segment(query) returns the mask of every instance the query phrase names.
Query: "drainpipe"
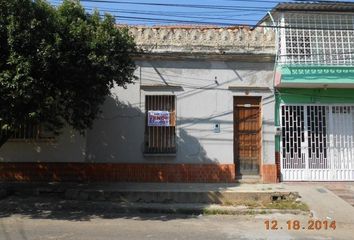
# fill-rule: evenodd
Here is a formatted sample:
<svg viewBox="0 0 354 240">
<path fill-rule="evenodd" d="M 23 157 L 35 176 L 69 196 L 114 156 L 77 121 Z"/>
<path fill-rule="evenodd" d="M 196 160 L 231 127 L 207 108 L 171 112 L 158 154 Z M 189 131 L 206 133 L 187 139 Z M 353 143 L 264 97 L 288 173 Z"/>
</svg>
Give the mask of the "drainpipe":
<svg viewBox="0 0 354 240">
<path fill-rule="evenodd" d="M 141 87 L 142 85 L 142 73 L 141 64 L 139 67 L 139 107 L 142 112 L 142 97 L 141 99 L 142 95 Z"/>
<path fill-rule="evenodd" d="M 275 89 L 275 75 L 277 62 L 278 54 L 278 49 L 279 51 L 278 46 L 279 46 L 278 42 L 279 44 L 278 40 L 279 42 L 278 29 L 276 28 L 274 28 L 275 30 L 275 46 L 276 50 L 275 55 L 275 59 L 273 73 L 273 89 Z M 272 25 L 275 27 L 276 25 L 276 24 L 272 15 L 270 11 L 269 10 L 267 14 L 269 15 L 269 16 L 272 22 Z"/>
<path fill-rule="evenodd" d="M 274 127 L 279 125 L 279 117 L 280 119 L 279 112 L 279 108 L 277 102 L 277 91 L 275 87 L 275 79 L 277 67 L 278 54 L 279 50 L 279 29 L 276 27 L 277 25 L 270 11 L 268 11 L 268 14 L 271 20 L 275 30 L 275 58 L 273 72 L 273 90 L 275 106 L 274 113 L 274 120 L 278 119 Z M 275 149 L 274 162 L 276 166 L 277 170 L 276 171 L 276 181 L 278 182 L 280 179 L 279 167 L 280 165 L 280 150 L 279 148 L 276 143 L 280 144 L 280 136 L 276 135 L 278 134 L 276 131 L 274 138 Z"/>
</svg>

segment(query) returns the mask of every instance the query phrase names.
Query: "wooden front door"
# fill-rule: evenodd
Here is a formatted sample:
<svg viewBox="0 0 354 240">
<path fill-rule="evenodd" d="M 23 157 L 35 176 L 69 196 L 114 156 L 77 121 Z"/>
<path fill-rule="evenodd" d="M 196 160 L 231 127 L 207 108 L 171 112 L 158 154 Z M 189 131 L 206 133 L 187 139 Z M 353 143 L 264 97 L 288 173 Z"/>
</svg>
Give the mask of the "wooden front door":
<svg viewBox="0 0 354 240">
<path fill-rule="evenodd" d="M 234 97 L 234 161 L 237 169 L 237 176 L 248 175 L 259 175 L 260 164 L 261 158 L 261 150 L 262 142 L 261 133 L 262 129 L 261 112 L 261 97 Z"/>
</svg>

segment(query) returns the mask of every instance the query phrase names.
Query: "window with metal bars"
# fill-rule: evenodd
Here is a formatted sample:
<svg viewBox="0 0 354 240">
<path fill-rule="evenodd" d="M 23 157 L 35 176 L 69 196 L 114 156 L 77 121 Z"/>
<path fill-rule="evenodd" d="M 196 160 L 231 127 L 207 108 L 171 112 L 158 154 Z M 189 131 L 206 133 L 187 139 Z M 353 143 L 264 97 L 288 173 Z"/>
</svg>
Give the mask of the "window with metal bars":
<svg viewBox="0 0 354 240">
<path fill-rule="evenodd" d="M 146 117 L 145 126 L 145 153 L 153 154 L 166 153 L 176 153 L 176 135 L 175 131 L 176 123 L 176 110 L 175 95 L 147 95 L 145 101 Z M 149 116 L 153 113 L 160 113 L 164 114 L 163 116 L 162 123 L 156 124 L 152 124 Z"/>
<path fill-rule="evenodd" d="M 309 14 L 293 13 L 285 13 L 279 24 L 283 27 L 279 32 L 279 56 L 278 63 L 283 64 L 295 64 L 318 65 L 348 65 L 350 66 L 354 64 L 354 14 L 340 14 L 318 13 Z"/>
<path fill-rule="evenodd" d="M 9 141 L 33 140 L 50 139 L 54 138 L 54 134 L 48 132 L 43 129 L 43 127 L 37 124 L 33 124 L 27 123 L 29 124 L 22 124 L 17 127 L 12 133 L 9 133 L 7 129 L 5 128 L 1 128 L 0 134 L 2 135 L 6 135 L 10 134 L 10 136 Z"/>
</svg>

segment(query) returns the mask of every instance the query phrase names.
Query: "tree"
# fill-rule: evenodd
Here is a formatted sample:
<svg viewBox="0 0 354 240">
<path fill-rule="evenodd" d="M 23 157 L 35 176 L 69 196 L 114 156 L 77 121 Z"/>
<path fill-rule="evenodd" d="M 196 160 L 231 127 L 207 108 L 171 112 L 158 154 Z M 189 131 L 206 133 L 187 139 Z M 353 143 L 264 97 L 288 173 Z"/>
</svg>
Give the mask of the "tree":
<svg viewBox="0 0 354 240">
<path fill-rule="evenodd" d="M 41 124 L 54 133 L 59 133 L 63 126 L 68 125 L 81 133 L 92 126 L 94 120 L 100 112 L 100 106 L 115 84 L 122 87 L 133 82 L 135 65 L 129 54 L 135 51 L 135 44 L 127 29 L 116 27 L 114 18 L 107 14 L 102 18 L 97 11 L 89 15 L 80 4 L 78 0 L 65 0 L 58 8 L 54 8 L 44 0 L 0 0 L 0 123 L 1 129 L 0 146 L 6 142 L 18 125 L 26 123 Z"/>
</svg>

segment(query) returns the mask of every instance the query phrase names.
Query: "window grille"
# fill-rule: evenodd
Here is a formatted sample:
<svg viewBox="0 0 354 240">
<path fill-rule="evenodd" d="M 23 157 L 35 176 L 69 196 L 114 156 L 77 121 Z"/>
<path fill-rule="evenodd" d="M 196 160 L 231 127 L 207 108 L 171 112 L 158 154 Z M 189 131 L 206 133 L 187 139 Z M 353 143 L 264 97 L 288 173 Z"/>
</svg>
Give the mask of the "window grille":
<svg viewBox="0 0 354 240">
<path fill-rule="evenodd" d="M 354 15 L 344 14 L 324 14 L 326 13 L 316 14 L 286 13 L 280 19 L 279 25 L 283 27 L 279 32 L 279 54 L 278 63 L 283 64 L 295 64 L 318 65 L 354 65 Z"/>
<path fill-rule="evenodd" d="M 309 169 L 315 169 L 319 168 L 324 169 L 328 168 L 329 166 L 327 155 L 327 122 L 326 117 L 327 119 L 328 112 L 329 107 L 321 106 L 307 106 L 307 123 L 308 143 L 308 147 Z"/>
<path fill-rule="evenodd" d="M 304 116 L 304 106 L 282 106 L 282 150 L 283 164 L 283 168 L 292 168 L 296 169 L 299 168 L 301 169 L 305 168 L 305 154 L 302 148 L 302 144 L 305 140 L 304 129 L 305 131 Z"/>
<path fill-rule="evenodd" d="M 176 135 L 175 131 L 176 119 L 175 96 L 171 95 L 148 95 L 145 100 L 146 108 L 146 118 L 145 125 L 146 123 L 145 134 L 145 153 L 176 153 Z M 168 111 L 170 116 L 169 121 L 169 126 L 148 126 L 148 111 Z"/>
<path fill-rule="evenodd" d="M 339 181 L 350 180 L 354 180 L 354 106 L 342 105 L 283 105 L 281 108 L 281 124 L 282 128 L 281 143 L 281 165 L 282 179 L 286 181 L 294 181 L 313 180 L 328 181 L 335 180 Z"/>
<path fill-rule="evenodd" d="M 44 127 L 39 124 L 33 124 L 29 123 L 25 124 L 21 124 L 16 127 L 15 130 L 10 132 L 10 130 L 6 129 L 6 128 L 3 123 L 0 123 L 0 135 L 5 136 L 10 134 L 9 142 L 10 141 L 33 140 L 54 139 L 54 133 L 45 130 Z"/>
<path fill-rule="evenodd" d="M 27 123 L 29 124 L 22 124 L 20 125 L 14 130 L 9 139 L 10 141 L 29 140 L 49 139 L 54 137 L 52 133 L 45 132 L 41 126 L 37 124 L 33 124 Z M 7 129 L 6 128 L 2 128 L 0 132 L 1 135 L 8 135 L 9 133 Z"/>
</svg>

